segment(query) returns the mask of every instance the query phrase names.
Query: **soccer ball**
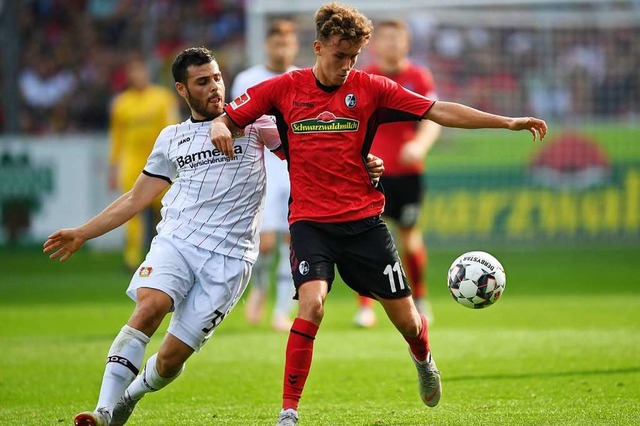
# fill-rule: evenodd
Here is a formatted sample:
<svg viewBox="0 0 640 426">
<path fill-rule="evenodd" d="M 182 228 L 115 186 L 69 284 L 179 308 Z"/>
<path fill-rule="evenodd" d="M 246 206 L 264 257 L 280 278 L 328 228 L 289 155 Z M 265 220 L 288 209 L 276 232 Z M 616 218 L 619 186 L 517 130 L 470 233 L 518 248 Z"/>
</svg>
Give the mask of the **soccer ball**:
<svg viewBox="0 0 640 426">
<path fill-rule="evenodd" d="M 471 251 L 461 255 L 453 262 L 448 272 L 448 288 L 454 300 L 463 306 L 473 309 L 481 309 L 492 305 L 500 298 L 505 289 L 506 279 L 504 268 L 497 259 L 488 253 L 480 251 Z"/>
</svg>

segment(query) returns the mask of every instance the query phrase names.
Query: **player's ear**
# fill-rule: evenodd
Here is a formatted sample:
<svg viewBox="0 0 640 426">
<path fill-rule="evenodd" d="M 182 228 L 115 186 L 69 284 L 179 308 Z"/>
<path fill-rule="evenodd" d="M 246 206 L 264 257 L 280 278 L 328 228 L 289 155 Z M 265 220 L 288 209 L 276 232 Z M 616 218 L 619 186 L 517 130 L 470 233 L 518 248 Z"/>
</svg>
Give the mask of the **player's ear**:
<svg viewBox="0 0 640 426">
<path fill-rule="evenodd" d="M 320 56 L 322 44 L 320 41 L 316 40 L 314 40 L 313 45 L 314 53 L 319 56 Z"/>
<path fill-rule="evenodd" d="M 175 84 L 175 88 L 178 93 L 182 98 L 186 99 L 187 93 L 186 87 L 183 83 L 179 82 L 176 82 Z"/>
</svg>

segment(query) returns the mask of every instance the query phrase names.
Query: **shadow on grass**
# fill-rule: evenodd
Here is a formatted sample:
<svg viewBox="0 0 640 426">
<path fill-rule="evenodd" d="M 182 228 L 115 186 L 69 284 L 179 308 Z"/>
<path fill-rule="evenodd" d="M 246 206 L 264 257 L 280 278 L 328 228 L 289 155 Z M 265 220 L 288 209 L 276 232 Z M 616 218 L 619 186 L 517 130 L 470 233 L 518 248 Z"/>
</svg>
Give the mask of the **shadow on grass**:
<svg viewBox="0 0 640 426">
<path fill-rule="evenodd" d="M 573 371 L 547 372 L 517 373 L 519 374 L 502 374 L 470 376 L 462 376 L 446 377 L 446 382 L 465 381 L 492 380 L 505 380 L 540 377 L 546 377 L 550 378 L 555 377 L 573 377 L 599 375 L 625 374 L 628 373 L 640 373 L 640 366 L 633 367 L 614 369 L 591 370 Z"/>
</svg>

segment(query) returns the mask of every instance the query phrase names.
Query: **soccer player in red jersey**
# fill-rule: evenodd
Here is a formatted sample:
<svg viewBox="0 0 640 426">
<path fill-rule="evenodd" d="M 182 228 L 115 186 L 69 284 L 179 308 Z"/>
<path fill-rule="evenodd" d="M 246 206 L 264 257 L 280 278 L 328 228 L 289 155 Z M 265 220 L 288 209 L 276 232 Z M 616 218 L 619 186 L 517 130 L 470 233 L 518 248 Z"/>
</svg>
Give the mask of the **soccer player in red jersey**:
<svg viewBox="0 0 640 426">
<path fill-rule="evenodd" d="M 379 127 L 373 141 L 372 152 L 385 160 L 386 169 L 381 181 L 385 194 L 385 207 L 383 218 L 392 220 L 395 224 L 403 265 L 408 277 L 415 305 L 419 312 L 425 315 L 429 323 L 433 324 L 433 313 L 427 298 L 427 288 L 425 277 L 427 262 L 427 251 L 421 229 L 416 226 L 426 187 L 423 182 L 424 159 L 440 134 L 440 125 L 430 119 L 419 123 L 411 121 L 385 124 Z M 410 31 L 402 20 L 388 20 L 377 23 L 372 38 L 372 46 L 376 56 L 376 62 L 363 69 L 368 73 L 386 76 L 405 88 L 431 99 L 437 99 L 433 77 L 428 69 L 414 64 L 408 57 L 410 49 Z M 374 299 L 359 296 L 359 309 L 354 319 L 355 324 L 362 327 L 372 327 L 376 320 L 373 308 Z"/>
<path fill-rule="evenodd" d="M 424 118 L 448 127 L 469 128 L 500 128 L 531 131 L 534 139 L 544 137 L 548 128 L 543 120 L 529 117 L 512 118 L 490 114 L 460 104 L 440 101 L 436 102 L 406 89 L 389 79 L 354 69 L 358 56 L 370 38 L 373 24 L 354 8 L 332 3 L 323 5 L 316 14 L 316 38 L 313 45 L 317 60 L 313 68 L 292 71 L 254 86 L 225 107 L 225 113 L 213 121 L 210 128 L 211 139 L 216 148 L 233 158 L 233 133 L 265 114 L 274 115 L 289 167 L 291 190 L 289 218 L 291 239 L 291 266 L 299 304 L 298 314 L 290 330 L 286 351 L 282 410 L 277 425 L 297 425 L 298 419 L 297 408 L 312 361 L 313 343 L 324 314 L 323 305 L 334 279 L 334 265 L 346 284 L 360 294 L 376 298 L 382 305 L 388 317 L 409 344 L 409 352 L 418 372 L 419 393 L 424 404 L 436 407 L 441 395 L 440 375 L 430 351 L 426 318 L 417 311 L 390 232 L 380 217 L 384 207 L 384 193 L 370 181 L 364 163 L 379 124 L 396 121 L 418 121 Z"/>
</svg>

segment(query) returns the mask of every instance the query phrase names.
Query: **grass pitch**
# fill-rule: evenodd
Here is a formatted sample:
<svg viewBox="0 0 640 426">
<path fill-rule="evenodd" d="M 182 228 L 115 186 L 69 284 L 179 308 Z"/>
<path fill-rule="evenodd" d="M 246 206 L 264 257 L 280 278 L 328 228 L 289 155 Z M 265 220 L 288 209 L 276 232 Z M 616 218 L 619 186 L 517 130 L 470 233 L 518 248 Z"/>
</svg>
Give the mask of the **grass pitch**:
<svg viewBox="0 0 640 426">
<path fill-rule="evenodd" d="M 640 276 L 638 272 L 640 247 L 593 247 L 583 248 L 520 249 L 515 251 L 497 247 L 487 249 L 499 258 L 507 270 L 507 286 L 504 297 L 492 308 L 476 312 L 457 305 L 448 295 L 443 279 L 450 262 L 461 252 L 431 250 L 429 279 L 436 320 L 430 330 L 431 348 L 442 372 L 443 397 L 437 409 L 427 409 L 418 398 L 415 371 L 407 353 L 406 345 L 378 308 L 379 324 L 371 330 L 355 329 L 350 323 L 356 308 L 354 296 L 345 286 L 337 282 L 328 298 L 325 319 L 316 341 L 313 366 L 300 407 L 300 425 L 623 425 L 640 423 Z M 85 250 L 61 266 L 34 250 L 0 251 L 0 425 L 47 425 L 70 424 L 76 411 L 94 409 L 108 347 L 134 307 L 124 293 L 129 277 L 122 272 L 119 254 L 97 254 Z M 162 391 L 145 397 L 128 423 L 132 425 L 274 425 L 279 408 L 286 335 L 271 332 L 267 324 L 253 329 L 244 323 L 242 301 L 203 349 L 190 360 L 182 377 Z M 147 356 L 156 351 L 163 333 L 159 332 L 148 347 Z"/>
</svg>

